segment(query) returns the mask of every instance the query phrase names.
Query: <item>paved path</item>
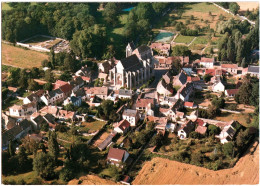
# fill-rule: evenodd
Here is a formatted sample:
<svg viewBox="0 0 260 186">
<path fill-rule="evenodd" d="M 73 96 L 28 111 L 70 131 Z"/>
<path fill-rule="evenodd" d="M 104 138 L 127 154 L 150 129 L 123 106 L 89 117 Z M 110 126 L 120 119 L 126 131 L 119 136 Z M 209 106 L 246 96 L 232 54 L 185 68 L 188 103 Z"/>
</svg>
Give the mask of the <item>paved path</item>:
<svg viewBox="0 0 260 186">
<path fill-rule="evenodd" d="M 192 44 L 197 37 L 196 37 L 187 45 L 190 46 Z"/>
<path fill-rule="evenodd" d="M 226 112 L 237 114 L 241 114 L 241 112 L 237 111 L 230 110 L 224 109 L 220 109 L 221 111 Z M 208 107 L 199 106 L 199 108 L 206 109 L 208 109 Z"/>
<path fill-rule="evenodd" d="M 237 17 L 241 20 L 243 21 L 246 20 L 252 25 L 256 25 L 254 24 L 256 23 L 243 16 L 241 16 L 238 14 L 237 13 Z M 230 11 L 220 6 L 213 2 L 212 2 L 214 5 L 226 12 L 232 15 L 232 16 L 236 16 L 235 14 L 234 14 Z"/>
</svg>

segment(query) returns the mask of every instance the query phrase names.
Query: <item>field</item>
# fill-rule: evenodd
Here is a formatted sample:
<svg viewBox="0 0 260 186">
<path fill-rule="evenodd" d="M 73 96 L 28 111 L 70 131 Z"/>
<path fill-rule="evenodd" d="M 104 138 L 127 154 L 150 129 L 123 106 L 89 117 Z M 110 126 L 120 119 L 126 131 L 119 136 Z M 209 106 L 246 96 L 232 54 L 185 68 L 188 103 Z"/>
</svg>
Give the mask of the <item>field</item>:
<svg viewBox="0 0 260 186">
<path fill-rule="evenodd" d="M 96 131 L 102 128 L 102 127 L 105 123 L 106 122 L 95 120 L 97 121 L 89 122 L 84 122 L 83 121 L 82 126 L 84 126 L 84 129 L 87 130 L 88 130 L 88 133 L 91 133 Z M 83 129 L 81 128 L 80 128 L 81 132 Z"/>
<path fill-rule="evenodd" d="M 95 175 L 85 175 L 87 176 L 83 176 L 78 179 L 74 179 L 70 181 L 69 181 L 68 185 L 116 185 L 118 184 L 114 182 L 106 179 L 101 178 Z M 79 181 L 80 179 L 81 180 L 80 182 L 82 183 L 79 183 Z"/>
<path fill-rule="evenodd" d="M 253 155 L 248 153 L 240 159 L 234 167 L 230 169 L 215 171 L 210 170 L 192 165 L 187 164 L 169 160 L 161 158 L 154 158 L 150 161 L 146 162 L 143 166 L 141 170 L 132 183 L 132 184 L 137 185 L 147 185 L 151 184 L 156 185 L 171 185 L 175 184 L 182 185 L 219 185 L 230 184 L 228 185 L 237 184 L 259 184 L 259 148 L 258 146 Z"/>
<path fill-rule="evenodd" d="M 2 4 L 2 10 L 11 10 L 12 8 L 6 3 L 2 2 L 1 6 Z"/>
<path fill-rule="evenodd" d="M 23 68 L 41 67 L 41 61 L 45 60 L 43 59 L 48 59 L 48 55 L 44 53 L 40 53 L 40 52 L 30 50 L 26 50 L 22 48 L 16 47 L 2 43 L 2 56 L 1 54 L 2 60 L 2 64 L 16 67 Z"/>
<path fill-rule="evenodd" d="M 248 114 L 240 113 L 242 114 L 236 114 L 224 112 L 223 112 L 220 114 L 222 115 L 214 118 L 216 120 L 228 122 L 228 121 L 235 120 L 239 122 L 241 124 L 247 127 L 248 126 L 247 121 L 246 123 L 248 116 L 249 118 Z"/>
<path fill-rule="evenodd" d="M 196 37 L 192 36 L 187 36 L 179 35 L 175 38 L 174 42 L 179 43 L 183 43 L 188 44 Z"/>
<path fill-rule="evenodd" d="M 250 2 L 237 2 L 240 7 L 240 11 L 246 11 L 247 9 L 252 10 L 257 8 L 258 6 L 259 8 L 259 2 L 256 1 L 252 2 L 248 1 Z"/>
</svg>

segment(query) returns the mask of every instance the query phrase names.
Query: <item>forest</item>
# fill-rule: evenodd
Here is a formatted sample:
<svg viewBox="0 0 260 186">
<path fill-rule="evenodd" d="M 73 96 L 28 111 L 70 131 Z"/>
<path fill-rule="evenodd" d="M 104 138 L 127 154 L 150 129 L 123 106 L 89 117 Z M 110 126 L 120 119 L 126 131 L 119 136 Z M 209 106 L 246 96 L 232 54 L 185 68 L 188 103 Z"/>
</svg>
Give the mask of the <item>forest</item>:
<svg viewBox="0 0 260 186">
<path fill-rule="evenodd" d="M 14 43 L 35 35 L 38 34 L 44 34 L 62 38 L 70 41 L 71 48 L 76 55 L 82 58 L 91 57 L 102 58 L 109 58 L 113 55 L 122 57 L 115 50 L 114 42 L 108 37 L 107 30 L 118 25 L 119 23 L 118 16 L 122 11 L 123 8 L 134 7 L 129 13 L 127 19 L 127 23 L 124 27 L 123 40 L 126 43 L 132 40 L 142 42 L 142 37 L 146 37 L 150 34 L 152 27 L 152 21 L 158 20 L 164 11 L 174 5 L 174 3 L 108 3 L 104 4 L 100 3 L 37 3 L 33 4 L 29 3 L 17 3 L 13 2 L 8 4 L 11 8 L 11 10 L 5 10 L 2 14 L 2 39 Z M 101 11 L 99 10 L 100 4 L 105 8 Z"/>
</svg>

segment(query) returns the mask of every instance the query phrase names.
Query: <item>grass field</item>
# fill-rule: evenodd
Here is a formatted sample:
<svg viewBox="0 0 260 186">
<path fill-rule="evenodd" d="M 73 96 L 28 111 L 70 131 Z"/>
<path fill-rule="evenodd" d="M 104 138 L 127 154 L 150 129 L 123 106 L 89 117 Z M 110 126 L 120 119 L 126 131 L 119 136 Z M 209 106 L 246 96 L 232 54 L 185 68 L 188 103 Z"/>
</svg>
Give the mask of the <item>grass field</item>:
<svg viewBox="0 0 260 186">
<path fill-rule="evenodd" d="M 223 113 L 222 111 L 221 116 L 215 117 L 214 119 L 221 121 L 230 122 L 228 121 L 234 120 L 238 121 L 241 124 L 246 127 L 248 126 L 247 122 L 246 121 L 248 117 L 248 114 L 240 113 L 242 114 L 235 114 L 224 112 Z"/>
<path fill-rule="evenodd" d="M 102 127 L 105 123 L 106 122 L 95 120 L 97 121 L 89 122 L 84 122 L 83 121 L 82 126 L 84 126 L 84 128 L 85 128 L 92 131 L 96 131 L 100 129 L 101 127 L 102 129 Z"/>
<path fill-rule="evenodd" d="M 197 37 L 193 42 L 193 44 L 207 44 L 208 42 L 208 41 L 207 37 L 203 36 L 199 36 L 201 37 Z"/>
<path fill-rule="evenodd" d="M 2 4 L 2 10 L 11 10 L 12 8 L 6 3 L 2 2 L 1 6 Z"/>
<path fill-rule="evenodd" d="M 182 43 L 189 44 L 194 38 L 194 36 L 187 36 L 179 35 L 175 38 L 174 42 L 178 43 Z"/>
<path fill-rule="evenodd" d="M 9 45 L 2 43 L 2 55 L 1 53 L 2 60 L 2 64 L 12 66 L 21 68 L 25 68 L 40 67 L 41 65 L 41 61 L 45 60 L 43 59 L 48 59 L 48 55 L 44 53 L 39 52 L 30 50 L 25 50 L 25 49 Z"/>
<path fill-rule="evenodd" d="M 185 23 L 185 21 L 190 19 L 191 15 L 195 16 L 194 17 L 194 20 L 191 20 L 191 24 L 186 25 L 190 28 L 194 28 L 195 24 L 200 26 L 203 27 L 210 25 L 210 29 L 211 28 L 215 29 L 216 24 L 220 15 L 221 14 L 225 16 L 226 18 L 226 20 L 232 17 L 231 15 L 223 11 L 211 3 L 202 2 L 200 3 L 190 3 L 185 5 L 183 9 L 184 11 L 183 15 L 182 16 L 178 21 L 183 21 L 181 22 Z M 211 12 L 212 16 L 209 15 L 209 12 Z M 206 19 L 209 22 L 207 23 L 206 24 Z"/>
</svg>

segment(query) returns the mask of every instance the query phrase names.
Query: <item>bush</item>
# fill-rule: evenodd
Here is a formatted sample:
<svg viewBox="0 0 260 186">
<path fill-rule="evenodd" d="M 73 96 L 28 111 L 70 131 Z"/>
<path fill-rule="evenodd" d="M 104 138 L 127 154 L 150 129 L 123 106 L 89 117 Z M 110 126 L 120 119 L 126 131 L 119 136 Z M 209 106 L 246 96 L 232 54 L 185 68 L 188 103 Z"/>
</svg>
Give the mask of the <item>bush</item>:
<svg viewBox="0 0 260 186">
<path fill-rule="evenodd" d="M 229 143 L 225 143 L 222 148 L 223 149 L 223 153 L 226 155 L 231 157 L 232 155 L 233 157 L 233 150 L 234 146 L 232 142 L 227 142 Z"/>
<path fill-rule="evenodd" d="M 197 132 L 194 131 L 190 133 L 189 136 L 190 137 L 195 139 L 199 139 L 200 138 L 200 134 Z"/>
</svg>

